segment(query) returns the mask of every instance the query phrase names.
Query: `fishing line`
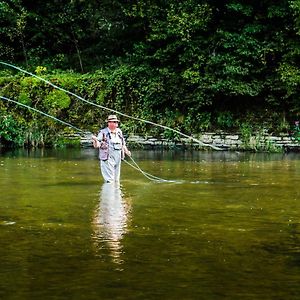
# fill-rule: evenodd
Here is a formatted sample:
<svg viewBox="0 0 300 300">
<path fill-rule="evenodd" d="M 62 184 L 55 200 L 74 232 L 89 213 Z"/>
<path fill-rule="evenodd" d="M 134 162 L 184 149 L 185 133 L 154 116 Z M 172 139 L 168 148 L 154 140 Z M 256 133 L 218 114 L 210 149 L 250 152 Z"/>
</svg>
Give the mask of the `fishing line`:
<svg viewBox="0 0 300 300">
<path fill-rule="evenodd" d="M 19 102 L 0 95 L 0 98 L 9 102 L 11 102 L 24 107 L 30 110 L 32 110 L 52 119 L 61 123 L 78 131 L 82 133 L 88 133 L 93 134 L 89 131 L 85 131 L 67 122 L 61 120 L 44 112 L 24 104 Z M 135 166 L 128 162 L 129 161 L 123 160 L 123 161 L 135 169 L 141 172 L 144 176 L 150 180 L 154 181 L 165 182 L 173 182 L 173 181 L 160 178 L 150 174 L 142 170 L 130 155 L 131 159 L 135 165 Z"/>
<path fill-rule="evenodd" d="M 150 180 L 160 182 L 177 182 L 174 180 L 169 180 L 158 177 L 150 174 L 142 170 L 139 166 L 131 156 L 129 156 L 132 161 L 134 164 L 134 165 L 125 160 L 122 160 L 133 168 L 141 172 L 144 176 Z"/>
<path fill-rule="evenodd" d="M 152 181 L 165 181 L 162 179 L 157 179 L 153 178 L 157 176 L 154 176 L 144 171 L 139 167 L 137 167 L 132 164 L 124 159 L 123 162 L 124 162 L 130 166 L 134 169 L 140 172 L 148 179 Z"/>
<path fill-rule="evenodd" d="M 34 77 L 54 87 L 55 88 L 65 92 L 75 97 L 84 102 L 97 107 L 117 114 L 134 120 L 139 121 L 146 123 L 168 130 L 172 131 L 184 137 L 194 141 L 198 143 L 199 145 L 203 146 L 210 147 L 215 150 L 224 150 L 214 145 L 204 143 L 201 141 L 191 136 L 187 135 L 183 133 L 178 130 L 153 122 L 136 117 L 128 115 L 124 113 L 118 111 L 95 103 L 85 99 L 72 92 L 71 92 L 60 87 L 43 78 L 32 73 L 22 69 L 14 65 L 0 61 L 0 64 L 5 65 L 18 70 L 29 75 Z"/>
<path fill-rule="evenodd" d="M 72 125 L 73 124 L 68 123 L 57 118 L 41 111 L 24 104 L 11 99 L 7 98 L 3 96 L 0 96 L 0 98 L 7 101 L 12 102 L 18 105 L 25 107 L 29 109 L 37 112 L 41 114 L 57 121 L 74 129 L 75 129 L 80 132 L 84 133 L 86 132 L 77 127 Z"/>
</svg>

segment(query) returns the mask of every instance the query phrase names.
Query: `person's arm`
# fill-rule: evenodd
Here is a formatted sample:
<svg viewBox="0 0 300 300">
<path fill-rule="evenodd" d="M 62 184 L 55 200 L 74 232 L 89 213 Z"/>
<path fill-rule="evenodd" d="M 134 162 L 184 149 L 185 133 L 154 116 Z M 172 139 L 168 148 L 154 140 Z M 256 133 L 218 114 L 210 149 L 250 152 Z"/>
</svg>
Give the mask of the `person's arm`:
<svg viewBox="0 0 300 300">
<path fill-rule="evenodd" d="M 125 139 L 121 130 L 119 128 L 119 131 L 123 141 L 123 151 L 127 156 L 131 156 L 131 153 L 128 149 L 126 145 L 126 143 Z"/>
<path fill-rule="evenodd" d="M 100 147 L 100 143 L 98 139 L 95 135 L 92 135 L 92 140 L 94 149 L 95 148 L 99 148 Z"/>
<path fill-rule="evenodd" d="M 124 152 L 127 156 L 131 156 L 131 151 L 129 151 L 125 143 L 123 146 Z"/>
</svg>

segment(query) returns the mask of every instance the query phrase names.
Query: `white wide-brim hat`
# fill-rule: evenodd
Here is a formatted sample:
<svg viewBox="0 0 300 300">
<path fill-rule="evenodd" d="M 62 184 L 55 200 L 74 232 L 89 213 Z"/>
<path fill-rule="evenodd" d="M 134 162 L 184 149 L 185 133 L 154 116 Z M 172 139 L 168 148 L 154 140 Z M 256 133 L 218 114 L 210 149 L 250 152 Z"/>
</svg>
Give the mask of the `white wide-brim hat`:
<svg viewBox="0 0 300 300">
<path fill-rule="evenodd" d="M 117 117 L 116 115 L 109 115 L 107 118 L 106 122 L 120 122 Z"/>
</svg>

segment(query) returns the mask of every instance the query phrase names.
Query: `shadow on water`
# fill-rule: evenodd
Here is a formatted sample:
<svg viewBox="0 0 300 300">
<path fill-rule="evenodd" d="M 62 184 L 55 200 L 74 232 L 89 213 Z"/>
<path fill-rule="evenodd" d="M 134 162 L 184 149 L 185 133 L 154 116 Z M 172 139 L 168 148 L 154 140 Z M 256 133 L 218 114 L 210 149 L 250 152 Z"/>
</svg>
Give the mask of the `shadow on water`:
<svg viewBox="0 0 300 300">
<path fill-rule="evenodd" d="M 104 183 L 101 189 L 99 202 L 96 208 L 93 220 L 93 240 L 96 251 L 100 252 L 104 249 L 108 249 L 112 258 L 113 262 L 120 264 L 122 263 L 122 250 L 123 252 L 122 242 L 123 236 L 126 234 L 129 220 L 130 206 L 129 202 L 122 197 L 122 192 L 119 184 L 111 183 Z"/>
</svg>

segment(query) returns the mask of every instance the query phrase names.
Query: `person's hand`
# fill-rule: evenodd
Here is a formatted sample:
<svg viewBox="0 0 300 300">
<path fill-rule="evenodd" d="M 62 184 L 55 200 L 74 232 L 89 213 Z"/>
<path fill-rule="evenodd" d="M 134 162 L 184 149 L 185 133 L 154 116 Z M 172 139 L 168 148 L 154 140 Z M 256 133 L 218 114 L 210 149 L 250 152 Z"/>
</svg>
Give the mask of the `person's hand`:
<svg viewBox="0 0 300 300">
<path fill-rule="evenodd" d="M 95 148 L 99 148 L 100 147 L 100 143 L 95 135 L 92 135 L 92 140 L 94 149 Z"/>
<path fill-rule="evenodd" d="M 128 150 L 126 150 L 125 153 L 127 156 L 131 157 L 131 152 Z"/>
</svg>

